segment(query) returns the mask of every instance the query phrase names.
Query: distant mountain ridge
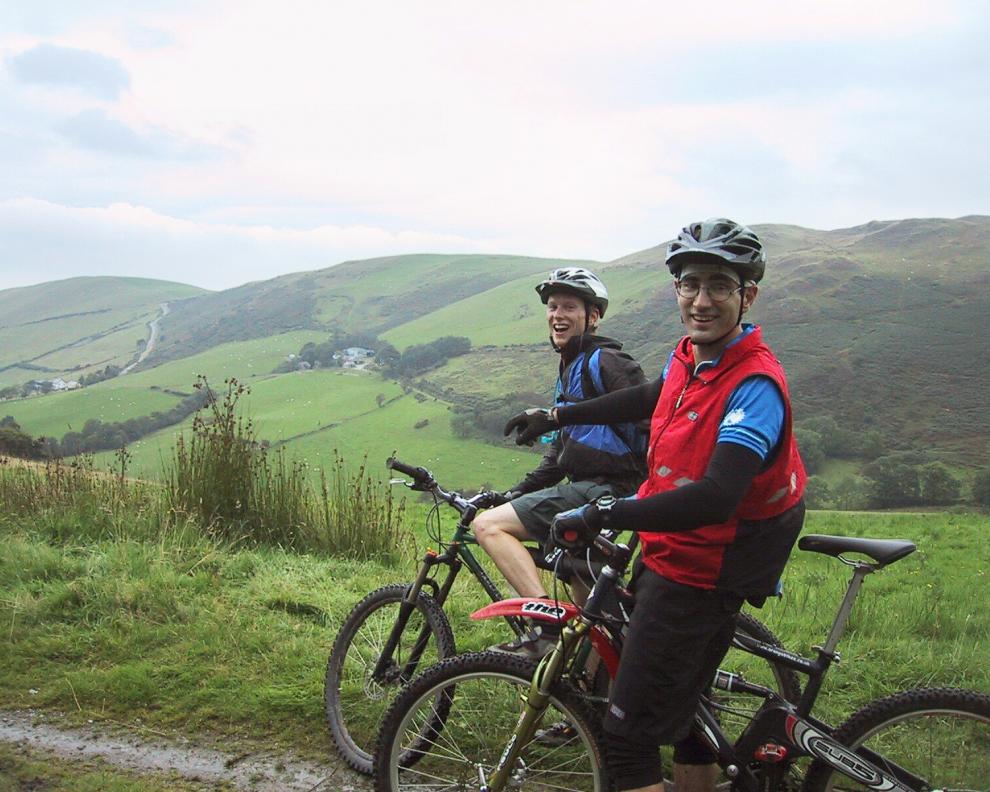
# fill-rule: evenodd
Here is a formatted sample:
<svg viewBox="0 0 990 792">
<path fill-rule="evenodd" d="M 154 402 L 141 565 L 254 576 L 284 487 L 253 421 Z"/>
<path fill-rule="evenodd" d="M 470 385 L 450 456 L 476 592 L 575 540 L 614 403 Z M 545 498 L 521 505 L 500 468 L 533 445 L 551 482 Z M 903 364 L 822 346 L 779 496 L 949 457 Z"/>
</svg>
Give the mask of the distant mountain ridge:
<svg viewBox="0 0 990 792">
<path fill-rule="evenodd" d="M 0 292 L 0 366 L 56 360 L 67 371 L 78 342 L 97 316 L 103 330 L 89 335 L 127 339 L 131 353 L 160 301 L 168 301 L 171 311 L 161 320 L 158 347 L 137 370 L 142 371 L 227 343 L 292 332 L 369 332 L 401 349 L 449 335 L 470 337 L 475 349 L 456 363 L 422 376 L 422 383 L 454 403 L 521 391 L 537 397 L 552 376 L 553 361 L 546 349 L 546 329 L 533 285 L 552 268 L 577 264 L 599 269 L 613 297 L 602 331 L 620 339 L 654 377 L 681 330 L 674 310 L 671 280 L 663 264 L 665 243 L 606 263 L 510 256 L 420 254 L 350 262 L 317 271 L 296 273 L 215 293 L 150 280 L 139 288 L 127 278 L 100 281 L 115 308 L 91 298 L 73 300 L 83 285 L 67 281 Z M 854 432 L 879 431 L 890 448 L 926 447 L 957 464 L 976 465 L 990 460 L 990 431 L 987 426 L 990 355 L 986 339 L 990 321 L 990 216 L 875 221 L 852 228 L 823 231 L 788 225 L 756 225 L 770 255 L 767 274 L 751 318 L 764 325 L 766 336 L 788 370 L 798 419 L 826 413 Z M 44 333 L 26 331 L 28 318 L 43 319 L 26 301 L 63 305 L 41 324 Z"/>
</svg>

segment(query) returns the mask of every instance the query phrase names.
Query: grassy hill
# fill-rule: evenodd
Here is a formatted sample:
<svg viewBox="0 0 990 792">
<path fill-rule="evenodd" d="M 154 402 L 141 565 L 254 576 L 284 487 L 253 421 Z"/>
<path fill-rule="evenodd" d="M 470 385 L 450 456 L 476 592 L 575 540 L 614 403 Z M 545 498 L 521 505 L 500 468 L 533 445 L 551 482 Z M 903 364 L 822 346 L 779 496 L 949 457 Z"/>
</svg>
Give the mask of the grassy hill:
<svg viewBox="0 0 990 792">
<path fill-rule="evenodd" d="M 173 284 L 115 279 L 102 285 L 111 307 L 97 301 L 91 278 L 0 292 L 2 350 L 7 372 L 20 361 L 37 362 L 88 347 L 72 345 L 87 331 L 90 351 L 112 341 L 111 327 L 127 337 L 130 354 L 159 301 L 170 300 L 156 353 L 132 373 L 76 393 L 3 403 L 0 413 L 11 414 L 32 434 L 48 433 L 96 417 L 162 409 L 188 393 L 197 374 L 206 374 L 215 385 L 230 375 L 252 385 L 252 415 L 266 437 L 317 463 L 336 447 L 354 459 L 368 449 L 371 460 L 395 450 L 415 460 L 424 454 L 455 474 L 472 473 L 460 486 L 476 485 L 474 471 L 484 467 L 508 480 L 534 461 L 512 449 L 455 438 L 450 430 L 451 407 L 480 404 L 508 394 L 544 404 L 556 369 L 534 285 L 553 267 L 582 263 L 599 269 L 613 297 L 602 332 L 622 340 L 653 377 L 681 332 L 662 244 L 603 263 L 502 256 L 411 255 L 352 262 L 208 294 Z M 854 228 L 823 231 L 788 225 L 757 226 L 770 251 L 768 273 L 753 313 L 789 373 L 798 421 L 827 414 L 855 432 L 879 431 L 888 449 L 919 448 L 959 469 L 988 464 L 990 437 L 984 418 L 990 405 L 984 384 L 990 372 L 990 357 L 984 337 L 990 326 L 990 217 L 874 221 Z M 338 372 L 273 375 L 273 368 L 305 343 L 325 341 L 334 330 L 371 332 L 400 349 L 452 334 L 470 338 L 473 350 L 413 379 L 409 394 L 377 374 L 345 377 Z M 141 465 L 151 465 L 175 430 L 167 430 L 132 449 Z M 101 331 L 42 305 L 65 304 L 69 292 L 87 323 L 99 318 Z M 27 322 L 36 320 L 65 334 L 39 345 Z M 385 394 L 389 404 L 378 409 L 377 394 Z"/>
<path fill-rule="evenodd" d="M 365 331 L 377 334 L 421 316 L 427 316 L 453 302 L 498 287 L 505 282 L 581 262 L 509 256 L 421 254 L 348 262 L 324 270 L 293 274 L 220 292 L 177 304 L 162 323 L 162 341 L 154 357 L 148 359 L 149 364 L 192 354 L 216 344 L 303 329 Z"/>
<path fill-rule="evenodd" d="M 203 293 L 202 289 L 182 284 L 137 278 L 82 277 L 55 282 L 0 291 L 0 387 L 21 383 L 31 379 L 77 378 L 110 365 L 124 367 L 135 357 L 139 342 L 144 342 L 148 335 L 147 323 L 159 316 L 159 304 Z"/>
</svg>

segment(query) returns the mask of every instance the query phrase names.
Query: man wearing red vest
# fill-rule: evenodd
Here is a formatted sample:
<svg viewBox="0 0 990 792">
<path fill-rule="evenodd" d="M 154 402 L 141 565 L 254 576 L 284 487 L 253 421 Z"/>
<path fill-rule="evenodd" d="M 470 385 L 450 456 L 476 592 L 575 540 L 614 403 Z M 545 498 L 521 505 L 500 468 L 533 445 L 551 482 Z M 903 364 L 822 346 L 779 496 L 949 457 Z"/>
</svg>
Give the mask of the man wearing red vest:
<svg viewBox="0 0 990 792">
<path fill-rule="evenodd" d="M 675 280 L 678 307 L 687 335 L 674 347 L 659 379 L 592 400 L 547 411 L 527 411 L 510 420 L 505 433 L 519 429 L 518 443 L 526 442 L 559 425 L 641 420 L 652 415 L 647 477 L 634 499 L 605 498 L 557 516 L 550 531 L 562 545 L 564 533 L 588 539 L 606 526 L 640 533 L 643 557 L 634 577 L 636 604 L 610 700 L 605 726 L 611 777 L 619 790 L 663 792 L 659 745 L 674 744 L 674 779 L 678 792 L 712 790 L 718 773 L 711 750 L 689 731 L 699 699 L 729 647 L 738 611 L 745 600 L 759 604 L 772 594 L 803 523 L 806 474 L 795 443 L 789 394 L 783 368 L 763 341 L 759 327 L 741 321 L 755 301 L 767 258 L 758 236 L 746 227 L 719 217 L 687 226 L 669 246 L 665 261 Z"/>
</svg>

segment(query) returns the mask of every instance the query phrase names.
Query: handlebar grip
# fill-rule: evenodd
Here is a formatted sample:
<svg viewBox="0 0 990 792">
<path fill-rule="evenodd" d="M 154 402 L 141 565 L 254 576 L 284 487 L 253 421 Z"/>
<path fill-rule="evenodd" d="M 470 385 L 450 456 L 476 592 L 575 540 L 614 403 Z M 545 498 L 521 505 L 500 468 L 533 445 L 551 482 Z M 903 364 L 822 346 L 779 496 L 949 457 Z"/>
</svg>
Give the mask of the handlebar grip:
<svg viewBox="0 0 990 792">
<path fill-rule="evenodd" d="M 425 468 L 410 466 L 390 456 L 386 463 L 387 468 L 396 470 L 412 478 L 416 481 L 421 483 L 432 480 L 432 476 Z"/>
</svg>

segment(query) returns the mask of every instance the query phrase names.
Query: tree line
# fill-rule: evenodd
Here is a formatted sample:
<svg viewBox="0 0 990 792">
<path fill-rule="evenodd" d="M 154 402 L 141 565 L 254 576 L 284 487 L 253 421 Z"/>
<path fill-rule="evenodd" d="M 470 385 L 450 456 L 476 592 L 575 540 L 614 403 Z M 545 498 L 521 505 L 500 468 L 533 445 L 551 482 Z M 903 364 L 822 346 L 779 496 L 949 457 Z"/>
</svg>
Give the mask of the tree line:
<svg viewBox="0 0 990 792">
<path fill-rule="evenodd" d="M 159 430 L 179 423 L 208 403 L 213 394 L 208 390 L 202 389 L 184 398 L 168 411 L 156 411 L 147 416 L 137 417 L 118 422 L 104 422 L 98 419 L 89 419 L 80 431 L 69 431 L 60 440 L 53 437 L 33 438 L 22 430 L 13 417 L 8 415 L 0 421 L 0 453 L 28 459 L 39 459 L 75 456 L 79 454 L 118 449 Z"/>
<path fill-rule="evenodd" d="M 419 375 L 430 369 L 441 365 L 449 359 L 470 352 L 471 342 L 467 337 L 445 336 L 424 344 L 410 346 L 401 352 L 392 345 L 369 333 L 347 333 L 335 331 L 325 342 L 307 342 L 292 359 L 284 361 L 276 367 L 275 372 L 280 373 L 295 370 L 301 362 L 313 367 L 337 367 L 341 365 L 340 355 L 343 350 L 353 347 L 365 348 L 374 351 L 373 359 L 386 377 L 405 378 Z"/>
</svg>

